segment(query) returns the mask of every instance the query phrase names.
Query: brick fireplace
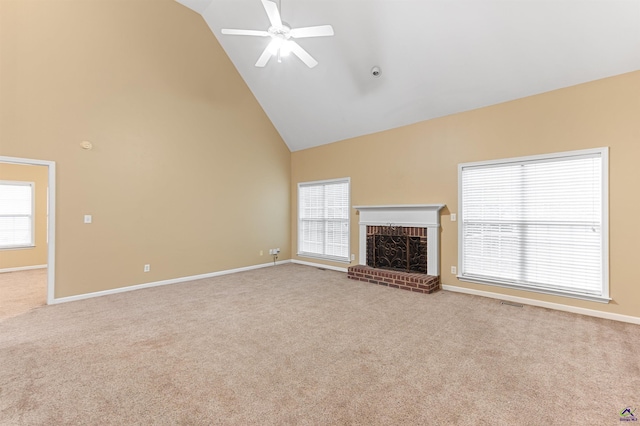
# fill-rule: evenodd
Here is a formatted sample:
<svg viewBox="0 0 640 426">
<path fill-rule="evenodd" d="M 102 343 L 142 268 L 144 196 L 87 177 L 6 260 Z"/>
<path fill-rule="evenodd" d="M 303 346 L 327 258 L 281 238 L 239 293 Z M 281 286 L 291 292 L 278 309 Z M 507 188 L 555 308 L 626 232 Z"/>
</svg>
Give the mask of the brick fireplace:
<svg viewBox="0 0 640 426">
<path fill-rule="evenodd" d="M 349 267 L 347 278 L 422 293 L 431 293 L 440 289 L 439 264 L 439 211 L 445 206 L 441 204 L 423 205 L 355 206 L 360 215 L 359 244 L 360 254 L 359 261 L 360 265 Z"/>
</svg>

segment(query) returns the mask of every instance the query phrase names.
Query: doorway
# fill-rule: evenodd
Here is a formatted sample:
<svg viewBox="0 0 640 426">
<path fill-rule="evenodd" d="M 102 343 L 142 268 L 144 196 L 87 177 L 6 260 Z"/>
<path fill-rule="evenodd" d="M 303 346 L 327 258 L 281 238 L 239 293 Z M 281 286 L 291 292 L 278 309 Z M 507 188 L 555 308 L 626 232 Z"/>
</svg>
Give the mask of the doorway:
<svg viewBox="0 0 640 426">
<path fill-rule="evenodd" d="M 0 282 L 2 294 L 0 300 L 0 319 L 18 315 L 36 307 L 53 303 L 55 294 L 55 162 L 42 160 L 0 156 L 0 189 L 5 198 L 4 210 L 0 212 L 0 220 L 4 220 L 0 254 Z"/>
</svg>

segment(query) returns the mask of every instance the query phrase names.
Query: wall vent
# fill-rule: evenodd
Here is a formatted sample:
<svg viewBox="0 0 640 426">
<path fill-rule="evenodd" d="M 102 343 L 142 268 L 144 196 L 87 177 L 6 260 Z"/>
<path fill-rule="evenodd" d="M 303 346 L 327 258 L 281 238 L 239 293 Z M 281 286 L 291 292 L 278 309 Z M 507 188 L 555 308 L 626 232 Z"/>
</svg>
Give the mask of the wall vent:
<svg viewBox="0 0 640 426">
<path fill-rule="evenodd" d="M 507 305 L 522 308 L 523 306 L 523 305 L 518 303 L 507 301 L 501 301 L 500 303 L 503 305 Z"/>
</svg>

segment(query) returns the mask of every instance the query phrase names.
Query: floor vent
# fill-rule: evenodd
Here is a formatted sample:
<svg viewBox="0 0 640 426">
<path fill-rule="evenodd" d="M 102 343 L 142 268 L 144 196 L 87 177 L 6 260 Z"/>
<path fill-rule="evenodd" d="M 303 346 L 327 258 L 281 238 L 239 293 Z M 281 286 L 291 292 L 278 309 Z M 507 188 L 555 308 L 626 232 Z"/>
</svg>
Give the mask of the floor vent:
<svg viewBox="0 0 640 426">
<path fill-rule="evenodd" d="M 506 301 L 501 301 L 502 306 L 503 305 L 507 305 L 522 308 L 523 306 L 523 305 L 518 303 Z"/>
</svg>

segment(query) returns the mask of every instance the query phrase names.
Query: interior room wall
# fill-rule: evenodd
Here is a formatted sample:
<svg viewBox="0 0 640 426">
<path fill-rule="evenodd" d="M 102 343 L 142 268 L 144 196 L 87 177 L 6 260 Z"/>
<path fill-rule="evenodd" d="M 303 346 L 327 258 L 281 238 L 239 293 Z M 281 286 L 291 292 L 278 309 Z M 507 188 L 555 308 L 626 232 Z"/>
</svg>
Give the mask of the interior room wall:
<svg viewBox="0 0 640 426">
<path fill-rule="evenodd" d="M 290 152 L 200 15 L 171 0 L 138 1 L 84 0 L 51 1 L 1 0 L 0 5 L 0 155 L 55 161 L 57 198 L 56 219 L 56 298 L 261 264 L 272 262 L 267 249 L 280 247 L 280 259 L 290 258 Z M 93 150 L 81 149 L 80 142 L 91 141 Z M 93 224 L 83 224 L 83 215 L 92 214 Z M 150 264 L 151 272 L 143 273 L 143 264 Z"/>
<path fill-rule="evenodd" d="M 636 164 L 640 155 L 640 71 L 639 71 L 513 101 L 297 152 L 292 153 L 291 211 L 292 221 L 292 251 L 297 249 L 297 182 L 346 177 L 351 177 L 351 205 L 415 204 L 444 203 L 447 207 L 442 211 L 441 250 L 441 269 L 443 284 L 640 317 L 640 288 L 637 284 L 637 254 L 640 250 L 640 232 L 634 212 L 640 208 L 640 198 L 635 196 L 640 178 L 640 169 Z M 450 214 L 458 211 L 457 167 L 460 163 L 601 147 L 610 147 L 610 223 L 610 304 L 604 304 L 459 281 L 450 271 L 450 267 L 457 265 L 457 222 L 450 222 Z M 352 209 L 350 238 L 351 252 L 358 258 L 358 217 Z M 320 262 L 340 267 L 349 266 L 340 263 Z M 294 259 L 318 262 L 293 255 Z"/>
<path fill-rule="evenodd" d="M 35 247 L 0 250 L 0 270 L 25 267 L 47 265 L 47 199 L 48 169 L 44 166 L 37 166 L 14 164 L 0 162 L 0 181 L 14 181 L 31 182 L 35 183 L 34 190 L 35 205 L 34 214 Z"/>
</svg>

